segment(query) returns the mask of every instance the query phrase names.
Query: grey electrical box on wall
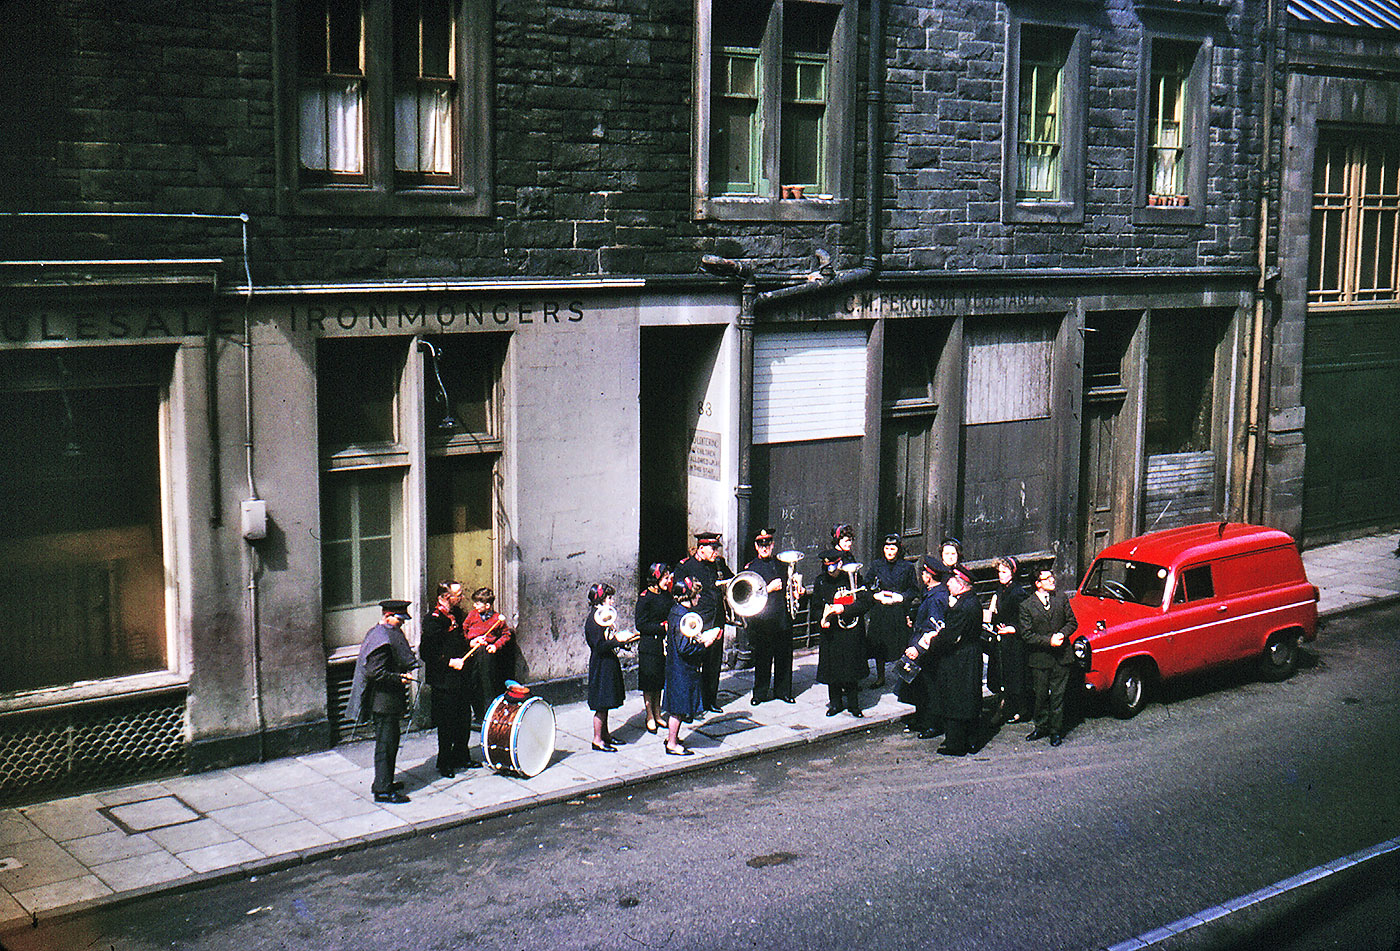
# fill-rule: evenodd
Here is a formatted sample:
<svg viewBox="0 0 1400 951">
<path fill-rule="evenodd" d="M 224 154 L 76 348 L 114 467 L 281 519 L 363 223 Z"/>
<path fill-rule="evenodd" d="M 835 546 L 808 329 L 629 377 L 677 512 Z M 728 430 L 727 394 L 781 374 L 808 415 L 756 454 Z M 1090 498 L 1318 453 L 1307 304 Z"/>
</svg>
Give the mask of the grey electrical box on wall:
<svg viewBox="0 0 1400 951">
<path fill-rule="evenodd" d="M 248 541 L 257 541 L 265 538 L 267 533 L 267 516 L 265 499 L 249 499 L 241 502 L 241 524 L 243 537 Z"/>
</svg>

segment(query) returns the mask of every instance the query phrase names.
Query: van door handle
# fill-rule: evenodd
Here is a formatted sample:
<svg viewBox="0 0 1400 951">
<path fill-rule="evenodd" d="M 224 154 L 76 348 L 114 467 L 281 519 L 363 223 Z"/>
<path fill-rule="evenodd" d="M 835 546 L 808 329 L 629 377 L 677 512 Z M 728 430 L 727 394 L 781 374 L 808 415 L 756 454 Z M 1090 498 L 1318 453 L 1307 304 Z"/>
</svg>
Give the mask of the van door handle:
<svg viewBox="0 0 1400 951">
<path fill-rule="evenodd" d="M 1220 605 L 1217 609 L 1218 613 L 1224 614 L 1228 611 L 1228 605 Z"/>
</svg>

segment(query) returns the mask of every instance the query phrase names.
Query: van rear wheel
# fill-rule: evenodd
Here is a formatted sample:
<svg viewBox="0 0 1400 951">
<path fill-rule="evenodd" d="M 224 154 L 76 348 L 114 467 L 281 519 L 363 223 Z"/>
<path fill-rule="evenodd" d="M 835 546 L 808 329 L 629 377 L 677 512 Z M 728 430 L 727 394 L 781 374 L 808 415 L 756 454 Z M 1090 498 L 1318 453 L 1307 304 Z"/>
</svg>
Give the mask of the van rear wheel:
<svg viewBox="0 0 1400 951">
<path fill-rule="evenodd" d="M 1140 663 L 1128 663 L 1120 666 L 1116 673 L 1108 695 L 1110 708 L 1115 716 L 1121 719 L 1128 719 L 1134 716 L 1144 708 L 1148 699 L 1148 672 L 1146 666 Z"/>
<path fill-rule="evenodd" d="M 1293 675 L 1298 668 L 1300 651 L 1299 636 L 1296 631 L 1283 631 L 1270 636 L 1260 660 L 1260 674 L 1263 679 L 1269 681 L 1282 681 Z"/>
</svg>

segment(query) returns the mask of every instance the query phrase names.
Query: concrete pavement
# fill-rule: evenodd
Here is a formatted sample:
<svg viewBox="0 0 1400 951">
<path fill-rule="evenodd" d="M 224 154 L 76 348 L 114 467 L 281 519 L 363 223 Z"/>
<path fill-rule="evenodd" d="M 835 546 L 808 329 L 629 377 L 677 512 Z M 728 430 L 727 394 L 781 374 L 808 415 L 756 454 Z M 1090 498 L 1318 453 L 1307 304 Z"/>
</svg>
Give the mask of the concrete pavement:
<svg viewBox="0 0 1400 951">
<path fill-rule="evenodd" d="M 400 805 L 375 803 L 369 791 L 373 741 L 350 742 L 321 753 L 132 785 L 0 811 L 0 934 L 31 922 L 164 891 L 257 874 L 546 803 L 581 799 L 593 793 L 805 743 L 891 721 L 909 710 L 885 690 L 862 693 L 866 717 L 825 716 L 826 688 L 815 683 L 816 654 L 808 652 L 795 662 L 796 704 L 750 705 L 751 671 L 731 672 L 721 684 L 725 711 L 682 729 L 682 738 L 697 754 L 683 758 L 664 755 L 662 735 L 647 734 L 637 694 L 612 719 L 621 751 L 612 755 L 591 750 L 591 713 L 582 701 L 555 705 L 558 749 L 548 768 L 529 780 L 474 769 L 441 779 L 433 766 L 436 740 L 431 731 L 406 735 L 398 761 L 412 802 Z M 1320 588 L 1323 616 L 1400 598 L 1400 565 L 1394 533 L 1338 543 L 1303 553 L 1310 579 Z"/>
</svg>

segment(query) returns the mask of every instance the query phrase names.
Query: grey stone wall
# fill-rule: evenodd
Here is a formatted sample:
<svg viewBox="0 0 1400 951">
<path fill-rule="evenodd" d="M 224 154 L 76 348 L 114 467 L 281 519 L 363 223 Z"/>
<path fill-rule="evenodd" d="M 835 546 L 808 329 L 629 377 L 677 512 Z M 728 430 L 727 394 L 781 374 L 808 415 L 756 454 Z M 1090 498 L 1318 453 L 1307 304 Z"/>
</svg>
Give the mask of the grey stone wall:
<svg viewBox="0 0 1400 951">
<path fill-rule="evenodd" d="M 0 47 L 0 173 L 8 185 L 4 208 L 33 211 L 100 210 L 251 215 L 251 268 L 259 284 L 463 275 L 693 274 L 701 251 L 752 257 L 762 270 L 806 270 L 818 243 L 832 251 L 839 266 L 853 266 L 863 253 L 864 162 L 858 164 L 853 220 L 842 224 L 697 222 L 689 216 L 693 5 L 675 0 L 497 5 L 494 50 L 494 216 L 481 219 L 284 218 L 275 213 L 274 2 L 208 6 L 164 2 L 114 6 L 89 0 L 12 3 Z M 888 71 L 883 125 L 885 261 L 890 270 L 1243 265 L 1252 263 L 1257 199 L 1259 0 L 1238 0 L 1214 28 L 1209 185 L 1203 226 L 1135 226 L 1131 219 L 1137 64 L 1143 27 L 1131 0 L 1084 8 L 1088 53 L 1086 204 L 1083 224 L 1003 225 L 998 213 L 1006 7 L 986 0 L 889 3 L 884 44 Z M 0 244 L 6 258 L 223 257 L 226 283 L 242 283 L 241 240 L 237 224 L 141 219 L 41 220 L 10 229 Z M 865 37 L 858 62 L 857 154 L 864 154 Z"/>
</svg>

